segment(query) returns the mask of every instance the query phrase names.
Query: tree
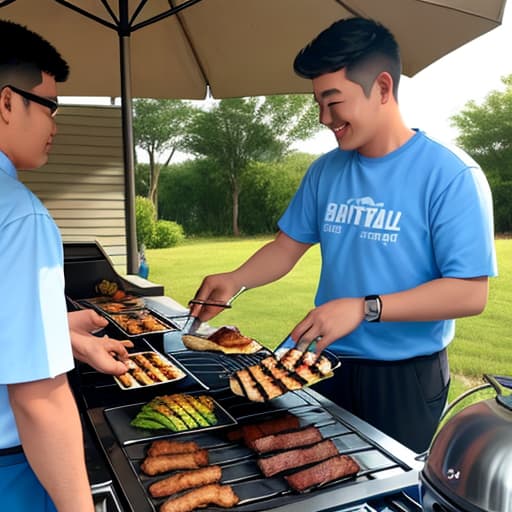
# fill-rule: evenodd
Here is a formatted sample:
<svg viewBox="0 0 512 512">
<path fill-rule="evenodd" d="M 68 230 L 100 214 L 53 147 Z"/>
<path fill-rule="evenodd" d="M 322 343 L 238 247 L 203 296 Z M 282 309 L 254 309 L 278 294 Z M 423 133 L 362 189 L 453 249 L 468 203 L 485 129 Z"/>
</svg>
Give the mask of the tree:
<svg viewBox="0 0 512 512">
<path fill-rule="evenodd" d="M 232 231 L 235 236 L 239 236 L 239 200 L 243 178 L 252 163 L 275 160 L 283 156 L 294 141 L 302 140 L 312 135 L 318 128 L 318 121 L 315 104 L 310 96 L 302 95 L 283 95 L 281 96 L 240 98 L 221 100 L 209 110 L 198 113 L 191 124 L 190 132 L 185 142 L 186 149 L 192 153 L 212 160 L 230 188 L 232 207 Z"/>
<path fill-rule="evenodd" d="M 158 204 L 158 185 L 161 169 L 168 165 L 176 151 L 183 148 L 183 141 L 187 131 L 187 127 L 196 111 L 195 107 L 185 101 L 173 100 L 136 99 L 134 103 L 134 109 L 133 128 L 135 145 L 147 153 L 149 160 L 148 196 L 157 210 Z M 168 152 L 167 158 L 163 155 Z"/>
<path fill-rule="evenodd" d="M 495 208 L 495 226 L 497 231 L 512 231 L 512 207 L 510 199 L 510 192 L 512 188 L 512 75 L 501 79 L 506 89 L 502 91 L 491 91 L 480 106 L 473 101 L 468 102 L 462 111 L 451 118 L 453 125 L 459 129 L 460 134 L 456 142 L 469 153 L 481 166 L 488 178 L 493 192 Z"/>
<path fill-rule="evenodd" d="M 488 174 L 498 176 L 504 180 L 512 180 L 512 75 L 501 79 L 505 86 L 505 91 L 492 91 L 480 106 L 473 101 L 468 102 L 465 107 L 459 114 L 452 117 L 453 124 L 462 132 L 456 141 L 475 158 Z"/>
</svg>

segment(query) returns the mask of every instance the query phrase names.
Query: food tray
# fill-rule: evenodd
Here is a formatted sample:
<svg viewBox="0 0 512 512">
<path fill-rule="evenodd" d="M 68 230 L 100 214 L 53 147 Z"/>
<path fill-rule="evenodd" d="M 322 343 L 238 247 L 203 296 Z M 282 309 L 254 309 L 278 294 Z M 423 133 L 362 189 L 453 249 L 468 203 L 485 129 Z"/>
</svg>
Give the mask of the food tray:
<svg viewBox="0 0 512 512">
<path fill-rule="evenodd" d="M 213 398 L 214 408 L 213 410 L 218 420 L 216 424 L 205 427 L 199 427 L 178 432 L 173 432 L 169 429 L 151 430 L 146 430 L 129 425 L 146 402 L 105 409 L 104 414 L 114 433 L 118 441 L 122 445 L 128 445 L 144 441 L 150 441 L 162 438 L 220 429 L 237 424 L 237 420 Z M 188 393 L 193 396 L 198 393 Z"/>
<path fill-rule="evenodd" d="M 145 351 L 141 352 L 131 353 L 129 356 L 130 360 L 134 362 L 135 365 L 143 371 L 145 370 L 135 362 L 137 356 L 144 356 L 148 355 L 152 358 L 154 358 L 162 364 L 164 370 L 168 369 L 176 373 L 176 377 L 172 378 L 168 378 L 164 381 L 155 382 L 151 384 L 146 384 L 140 383 L 129 371 L 128 373 L 132 383 L 130 386 L 126 386 L 119 377 L 114 376 L 114 379 L 122 390 L 130 390 L 144 388 L 149 388 L 181 380 L 186 377 L 186 373 L 176 364 L 172 362 L 166 357 L 154 351 Z M 149 375 L 146 371 L 145 375 Z M 156 367 L 160 369 L 162 367 Z"/>
<path fill-rule="evenodd" d="M 145 308 L 146 304 L 144 298 L 131 295 L 127 295 L 121 299 L 116 300 L 111 297 L 103 296 L 90 298 L 79 301 L 82 305 L 91 307 L 107 314 L 116 313 L 122 313 L 122 312 L 139 310 Z"/>
<path fill-rule="evenodd" d="M 147 307 L 138 310 L 128 311 L 121 313 L 107 313 L 101 310 L 97 310 L 120 330 L 125 337 L 129 338 L 136 338 L 151 334 L 157 334 L 177 330 L 177 326 L 167 318 L 153 310 Z M 153 317 L 162 327 L 155 330 L 150 330 L 146 329 L 141 332 L 134 333 L 128 331 L 125 327 L 123 322 L 126 317 L 136 320 L 145 317 Z"/>
</svg>

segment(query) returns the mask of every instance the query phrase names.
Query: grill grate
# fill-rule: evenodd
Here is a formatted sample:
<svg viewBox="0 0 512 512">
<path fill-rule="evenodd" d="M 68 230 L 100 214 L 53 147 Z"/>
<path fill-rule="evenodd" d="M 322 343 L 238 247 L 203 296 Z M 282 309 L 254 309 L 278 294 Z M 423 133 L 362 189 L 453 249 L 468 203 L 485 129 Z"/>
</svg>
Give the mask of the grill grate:
<svg viewBox="0 0 512 512">
<path fill-rule="evenodd" d="M 333 440 L 340 454 L 349 454 L 360 464 L 361 470 L 356 477 L 333 482 L 302 493 L 292 492 L 281 474 L 270 478 L 263 477 L 256 462 L 256 454 L 239 441 L 230 441 L 225 434 L 231 427 L 202 433 L 198 431 L 188 434 L 168 435 L 181 441 L 195 440 L 201 447 L 209 450 L 210 464 L 219 464 L 223 471 L 222 483 L 230 484 L 242 500 L 237 506 L 232 508 L 233 512 L 256 512 L 283 508 L 289 510 L 322 510 L 316 506 L 309 505 L 302 509 L 301 505 L 324 495 L 333 494 L 336 500 L 349 503 L 355 489 L 360 489 L 356 494 L 363 492 L 371 494 L 371 484 L 381 488 L 383 482 L 408 476 L 418 477 L 409 465 L 398 459 L 366 435 L 356 430 L 346 421 L 325 408 L 315 397 L 316 393 L 304 390 L 294 393 L 289 393 L 267 404 L 251 403 L 226 391 L 214 393 L 214 397 L 241 425 L 254 423 L 282 415 L 286 411 L 298 416 L 301 426 L 314 425 L 319 428 L 325 438 Z M 125 484 L 129 503 L 136 502 L 138 512 L 157 510 L 164 499 L 151 499 L 147 490 L 150 484 L 167 476 L 149 477 L 140 472 L 140 465 L 150 444 L 148 440 L 141 442 L 127 438 L 119 440 L 116 435 L 116 427 L 110 424 L 123 415 L 120 409 L 133 406 L 122 406 L 104 410 L 100 408 L 89 411 L 92 422 L 98 432 L 102 444 L 108 447 L 108 455 L 119 480 Z M 391 511 L 402 512 L 402 508 L 390 508 Z M 213 512 L 216 508 L 204 508 Z"/>
</svg>

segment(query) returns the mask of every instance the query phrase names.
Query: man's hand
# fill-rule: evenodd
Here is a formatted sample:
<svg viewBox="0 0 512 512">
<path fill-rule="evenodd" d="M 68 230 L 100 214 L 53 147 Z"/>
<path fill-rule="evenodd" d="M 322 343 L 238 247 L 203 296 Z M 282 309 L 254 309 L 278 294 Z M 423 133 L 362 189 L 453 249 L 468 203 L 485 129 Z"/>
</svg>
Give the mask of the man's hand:
<svg viewBox="0 0 512 512">
<path fill-rule="evenodd" d="M 123 361 L 128 360 L 128 353 L 125 347 L 132 347 L 133 343 L 127 340 L 123 341 L 114 340 L 106 336 L 100 338 L 90 333 L 104 327 L 108 324 L 108 321 L 91 309 L 68 313 L 68 317 L 73 353 L 74 357 L 80 361 L 88 364 L 98 371 L 109 374 L 118 375 L 125 373 L 128 369 Z"/>
<path fill-rule="evenodd" d="M 294 329 L 291 334 L 291 338 L 296 342 L 301 341 L 305 343 L 310 343 L 316 340 L 316 353 L 318 354 L 334 341 L 347 335 L 358 327 L 364 318 L 364 298 L 343 298 L 330 301 L 310 311 L 307 315 Z"/>
<path fill-rule="evenodd" d="M 108 326 L 108 321 L 92 309 L 84 309 L 86 310 L 75 311 L 68 313 L 68 321 L 70 330 L 72 331 L 84 333 L 90 333 Z"/>
<path fill-rule="evenodd" d="M 240 289 L 243 286 L 235 280 L 232 273 L 222 273 L 208 276 L 204 279 L 200 287 L 196 293 L 194 299 L 209 302 L 224 304 L 234 296 Z M 200 318 L 202 322 L 207 321 L 222 312 L 225 308 L 212 306 L 196 304 L 191 304 L 190 310 L 192 315 Z"/>
</svg>

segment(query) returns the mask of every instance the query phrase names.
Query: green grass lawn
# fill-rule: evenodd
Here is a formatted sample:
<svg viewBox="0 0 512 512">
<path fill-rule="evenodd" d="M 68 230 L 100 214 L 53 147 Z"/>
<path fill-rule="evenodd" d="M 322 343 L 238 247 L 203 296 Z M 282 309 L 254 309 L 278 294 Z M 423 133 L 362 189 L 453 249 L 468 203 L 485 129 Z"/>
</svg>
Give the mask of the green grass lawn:
<svg viewBox="0 0 512 512">
<path fill-rule="evenodd" d="M 512 330 L 509 326 L 510 298 L 512 291 L 512 239 L 498 239 L 496 243 L 500 276 L 491 280 L 488 306 L 481 316 L 457 320 L 456 338 L 449 348 L 451 369 L 453 377 L 449 401 L 465 390 L 481 383 L 483 373 L 512 375 Z M 291 273 L 279 281 L 245 293 L 235 301 L 233 309 L 227 310 L 213 320 L 211 325 L 236 325 L 246 334 L 255 338 L 268 347 L 273 347 L 285 337 L 296 324 L 312 307 L 319 273 L 320 251 L 315 245 L 301 260 Z M 184 305 L 193 297 L 204 276 L 233 269 L 272 238 L 221 239 L 217 238 L 188 240 L 184 245 L 169 249 L 147 250 L 147 257 L 150 267 L 150 281 L 164 285 L 166 294 Z"/>
</svg>

